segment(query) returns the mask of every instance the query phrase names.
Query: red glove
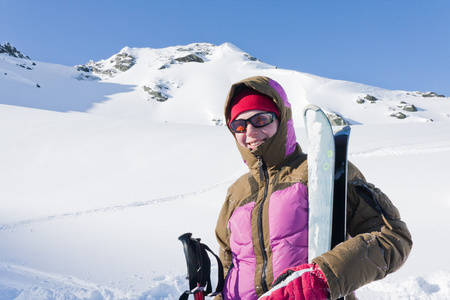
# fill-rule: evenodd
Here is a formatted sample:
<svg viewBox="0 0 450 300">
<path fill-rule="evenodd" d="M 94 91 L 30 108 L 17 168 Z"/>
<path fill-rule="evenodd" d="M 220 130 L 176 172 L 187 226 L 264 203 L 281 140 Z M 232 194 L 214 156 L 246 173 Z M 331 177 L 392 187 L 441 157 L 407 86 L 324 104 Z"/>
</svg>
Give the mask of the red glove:
<svg viewBox="0 0 450 300">
<path fill-rule="evenodd" d="M 329 298 L 329 287 L 326 279 L 320 267 L 313 263 L 311 264 L 305 264 L 292 268 L 287 269 L 282 272 L 273 283 L 273 288 L 259 298 L 261 300 L 282 300 L 286 299 L 305 300 L 313 299 L 316 300 L 325 300 Z"/>
</svg>

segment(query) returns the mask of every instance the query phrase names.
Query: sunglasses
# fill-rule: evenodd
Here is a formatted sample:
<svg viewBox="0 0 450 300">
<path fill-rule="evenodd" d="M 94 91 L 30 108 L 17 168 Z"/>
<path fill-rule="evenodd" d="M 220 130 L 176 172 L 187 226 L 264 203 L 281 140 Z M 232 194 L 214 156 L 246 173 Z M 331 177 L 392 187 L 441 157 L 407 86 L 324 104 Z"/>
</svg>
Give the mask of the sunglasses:
<svg viewBox="0 0 450 300">
<path fill-rule="evenodd" d="M 266 126 L 273 122 L 277 118 L 275 113 L 271 112 L 263 112 L 265 113 L 260 113 L 253 116 L 248 119 L 238 119 L 231 122 L 230 125 L 232 132 L 237 133 L 242 133 L 246 131 L 248 123 L 250 123 L 253 127 L 258 128 Z"/>
</svg>

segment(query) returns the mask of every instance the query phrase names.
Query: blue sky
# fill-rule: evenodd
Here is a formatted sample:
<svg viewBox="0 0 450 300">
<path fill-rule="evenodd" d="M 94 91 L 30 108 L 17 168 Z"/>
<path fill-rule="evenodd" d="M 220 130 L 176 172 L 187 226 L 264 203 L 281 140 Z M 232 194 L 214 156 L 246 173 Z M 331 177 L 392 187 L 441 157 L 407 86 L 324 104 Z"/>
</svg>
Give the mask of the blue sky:
<svg viewBox="0 0 450 300">
<path fill-rule="evenodd" d="M 429 91 L 450 96 L 450 1 L 444 0 L 327 0 L 251 0 L 162 0 L 158 1 L 118 0 L 0 0 L 0 44 L 8 42 L 35 60 L 71 66 L 108 58 L 126 46 L 158 48 L 201 42 L 206 42 L 218 45 L 229 42 L 263 61 L 281 68 L 295 70 L 329 78 L 353 81 L 394 90 Z"/>
</svg>

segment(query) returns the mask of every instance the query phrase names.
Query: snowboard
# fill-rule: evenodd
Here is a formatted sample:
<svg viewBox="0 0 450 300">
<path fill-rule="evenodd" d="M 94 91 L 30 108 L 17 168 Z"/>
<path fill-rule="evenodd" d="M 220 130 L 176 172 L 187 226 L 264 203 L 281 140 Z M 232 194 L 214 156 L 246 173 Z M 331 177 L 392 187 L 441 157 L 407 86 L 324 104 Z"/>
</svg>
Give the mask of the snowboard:
<svg viewBox="0 0 450 300">
<path fill-rule="evenodd" d="M 331 125 L 326 115 L 318 106 L 312 105 L 307 105 L 304 110 L 304 119 L 308 143 L 308 186 L 309 208 L 308 258 L 309 262 L 314 258 L 328 251 L 346 239 L 346 216 L 347 182 L 347 155 L 348 143 L 350 132 L 350 126 L 345 126 L 339 131 L 334 133 Z"/>
</svg>

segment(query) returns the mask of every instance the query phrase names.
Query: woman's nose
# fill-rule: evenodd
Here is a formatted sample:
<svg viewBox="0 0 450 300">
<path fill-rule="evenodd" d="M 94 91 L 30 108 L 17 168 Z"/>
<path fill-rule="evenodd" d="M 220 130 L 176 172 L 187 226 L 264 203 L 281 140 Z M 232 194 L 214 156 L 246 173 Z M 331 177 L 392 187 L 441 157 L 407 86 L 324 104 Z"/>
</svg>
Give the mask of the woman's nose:
<svg viewBox="0 0 450 300">
<path fill-rule="evenodd" d="M 248 136 L 253 136 L 258 133 L 258 128 L 254 127 L 253 125 L 249 123 L 247 126 L 246 131 Z"/>
</svg>

